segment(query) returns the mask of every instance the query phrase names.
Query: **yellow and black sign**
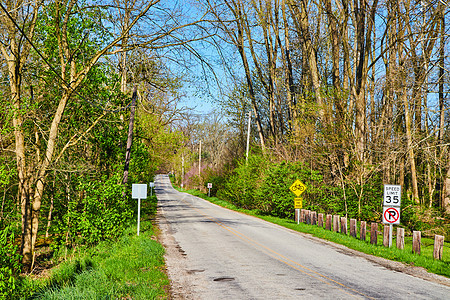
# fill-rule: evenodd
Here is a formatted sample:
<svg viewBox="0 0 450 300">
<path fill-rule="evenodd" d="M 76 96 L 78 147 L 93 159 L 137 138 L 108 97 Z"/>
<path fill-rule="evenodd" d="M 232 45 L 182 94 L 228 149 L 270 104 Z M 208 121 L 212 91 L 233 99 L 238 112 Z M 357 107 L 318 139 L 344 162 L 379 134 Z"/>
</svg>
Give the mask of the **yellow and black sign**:
<svg viewBox="0 0 450 300">
<path fill-rule="evenodd" d="M 297 209 L 301 209 L 302 207 L 303 198 L 294 198 L 294 208 Z"/>
<path fill-rule="evenodd" d="M 299 180 L 298 179 L 288 188 L 298 197 L 306 190 L 306 186 Z"/>
</svg>

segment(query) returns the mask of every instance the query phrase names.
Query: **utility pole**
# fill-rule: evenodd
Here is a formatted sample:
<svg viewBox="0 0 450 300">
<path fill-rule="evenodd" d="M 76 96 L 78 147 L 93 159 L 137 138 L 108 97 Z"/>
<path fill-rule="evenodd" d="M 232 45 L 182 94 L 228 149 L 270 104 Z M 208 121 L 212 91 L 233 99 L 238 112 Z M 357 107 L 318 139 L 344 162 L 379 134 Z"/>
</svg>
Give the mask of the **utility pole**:
<svg viewBox="0 0 450 300">
<path fill-rule="evenodd" d="M 250 133 L 251 127 L 251 118 L 252 114 L 250 110 L 248 114 L 249 115 L 248 124 L 247 140 L 246 149 L 246 162 L 248 162 L 249 148 Z"/>
<path fill-rule="evenodd" d="M 182 154 L 182 171 L 181 184 L 181 188 L 184 188 L 184 154 Z"/>
<path fill-rule="evenodd" d="M 201 145 L 202 147 L 202 142 L 200 139 L 199 150 L 199 177 L 200 179 L 201 169 L 201 154 L 202 149 Z"/>
<path fill-rule="evenodd" d="M 127 142 L 126 157 L 123 177 L 122 184 L 126 187 L 128 179 L 129 167 L 131 156 L 131 151 L 133 135 L 133 130 L 135 114 L 136 105 L 137 91 L 137 86 L 135 86 L 133 92 L 132 97 L 132 101 L 131 105 L 130 114 L 129 128 Z M 124 188 L 123 196 L 125 196 L 125 190 Z"/>
</svg>

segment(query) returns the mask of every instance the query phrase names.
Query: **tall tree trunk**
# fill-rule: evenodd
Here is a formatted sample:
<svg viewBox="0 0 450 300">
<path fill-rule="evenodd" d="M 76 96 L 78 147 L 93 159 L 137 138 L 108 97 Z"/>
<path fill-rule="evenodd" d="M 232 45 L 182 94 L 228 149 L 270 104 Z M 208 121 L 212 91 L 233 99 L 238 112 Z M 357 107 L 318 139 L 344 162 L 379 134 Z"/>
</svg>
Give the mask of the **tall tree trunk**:
<svg viewBox="0 0 450 300">
<path fill-rule="evenodd" d="M 128 180 L 129 170 L 129 166 L 131 158 L 131 152 L 133 136 L 133 131 L 135 115 L 136 106 L 137 90 L 137 86 L 135 86 L 133 92 L 132 96 L 132 100 L 130 110 L 130 117 L 128 133 L 127 139 L 126 154 L 125 160 L 124 171 L 122 182 L 123 186 L 124 184 L 124 189 L 123 196 L 125 196 L 125 191 Z"/>
<path fill-rule="evenodd" d="M 252 76 L 250 68 L 247 57 L 245 51 L 244 40 L 244 36 L 246 29 L 246 18 L 245 13 L 243 10 L 243 3 L 238 2 L 234 8 L 227 2 L 228 7 L 232 10 L 236 19 L 235 21 L 238 29 L 238 33 L 237 38 L 236 45 L 242 61 L 244 69 L 250 97 L 256 122 L 262 150 L 265 151 L 265 138 L 258 106 L 256 102 L 256 98 L 254 90 Z M 250 31 L 248 31 L 246 36 L 249 36 L 249 43 L 251 43 Z M 250 44 L 250 52 L 254 49 Z"/>
<path fill-rule="evenodd" d="M 22 227 L 20 252 L 23 256 L 22 259 L 22 263 L 24 267 L 24 271 L 28 272 L 32 262 L 31 217 L 31 211 L 30 207 L 32 188 L 30 180 L 31 175 L 28 168 L 25 151 L 25 143 L 24 134 L 22 130 L 22 125 L 23 121 L 20 102 L 20 72 L 15 68 L 18 66 L 14 66 L 12 71 L 10 67 L 10 84 L 11 94 L 14 111 L 13 121 L 15 141 L 15 149 L 17 169 L 18 179 L 18 195 L 20 208 L 22 219 Z"/>
<path fill-rule="evenodd" d="M 331 48 L 332 54 L 331 52 L 332 62 L 332 81 L 335 92 L 337 94 L 340 89 L 339 54 L 340 49 L 339 48 L 339 30 L 338 30 L 336 17 L 332 10 L 331 0 L 324 0 L 325 4 L 325 8 L 327 16 L 331 42 L 332 50 Z M 341 115 L 342 113 L 342 105 L 339 103 L 337 103 Z M 336 96 L 334 96 L 338 98 L 337 101 L 340 98 Z"/>
<path fill-rule="evenodd" d="M 289 30 L 289 25 L 287 21 L 286 10 L 286 0 L 282 0 L 282 4 L 281 4 L 284 32 L 284 52 L 282 48 L 281 50 L 284 55 L 283 60 L 285 64 L 284 66 L 286 85 L 286 91 L 289 110 L 289 118 L 290 120 L 289 125 L 291 130 L 295 136 L 298 130 L 297 120 L 298 116 L 296 105 L 295 88 L 294 89 L 293 74 L 292 63 L 290 51 Z M 281 41 L 279 46 L 283 47 Z"/>
<path fill-rule="evenodd" d="M 447 168 L 446 174 L 444 182 L 444 195 L 442 203 L 442 206 L 445 212 L 449 214 L 450 214 L 450 151 L 448 151 L 447 154 L 447 164 L 446 168 Z"/>
<path fill-rule="evenodd" d="M 262 28 L 261 27 L 264 37 L 264 41 L 267 55 L 269 72 L 268 73 L 268 78 L 267 91 L 269 102 L 269 116 L 270 128 L 274 142 L 278 145 L 278 132 L 277 128 L 275 112 L 276 108 L 276 89 L 275 85 L 276 79 L 276 61 L 277 57 L 276 48 L 277 48 L 275 39 L 275 44 L 271 35 L 271 27 L 270 22 L 272 21 L 271 14 L 271 7 L 270 2 L 266 2 L 266 8 L 261 7 L 260 9 L 264 11 L 259 13 L 262 17 L 260 21 Z"/>
<path fill-rule="evenodd" d="M 292 15 L 295 27 L 296 27 L 299 33 L 301 38 L 302 50 L 307 62 L 310 75 L 318 108 L 319 122 L 325 121 L 325 116 L 324 103 L 322 95 L 316 52 L 316 49 L 314 49 L 312 41 L 309 26 L 310 28 L 307 9 L 308 7 L 307 0 L 301 0 L 299 6 L 294 0 L 288 0 L 288 2 Z"/>
<path fill-rule="evenodd" d="M 356 53 L 355 51 L 357 65 L 356 66 L 356 79 L 354 92 L 355 104 L 355 122 L 356 152 L 358 160 L 362 162 L 364 159 L 365 141 L 366 125 L 365 127 L 366 119 L 366 106 L 365 83 L 365 77 L 367 76 L 364 63 L 365 62 L 366 48 L 365 42 L 366 20 L 366 7 L 364 0 L 354 0 L 354 6 L 356 25 Z"/>
<path fill-rule="evenodd" d="M 349 81 L 351 77 L 350 57 L 349 52 L 349 38 L 348 31 L 349 9 L 349 5 L 348 0 L 341 0 L 342 4 L 342 10 L 341 14 L 343 15 L 341 40 L 343 51 L 343 83 L 342 83 L 344 91 L 350 93 L 349 86 Z"/>
<path fill-rule="evenodd" d="M 439 143 L 443 143 L 445 127 L 445 113 L 444 90 L 444 74 L 445 68 L 444 70 L 445 58 L 445 41 L 446 37 L 445 30 L 445 20 L 444 5 L 440 14 L 440 35 L 439 58 L 439 76 L 438 80 L 439 90 L 438 95 L 439 93 L 439 136 L 438 134 Z"/>
<path fill-rule="evenodd" d="M 413 199 L 417 204 L 420 204 L 418 186 L 417 178 L 417 174 L 415 160 L 415 156 L 413 147 L 412 128 L 412 123 L 408 101 L 406 87 L 402 87 L 402 93 L 400 96 L 402 100 L 405 112 L 405 125 L 406 129 L 407 149 L 409 164 L 410 164 L 411 176 L 412 185 Z"/>
<path fill-rule="evenodd" d="M 445 11 L 443 6 L 440 13 L 440 35 L 439 58 L 439 72 L 438 85 L 439 93 L 438 91 L 439 103 L 439 117 L 438 150 L 440 161 L 443 161 L 443 159 L 446 147 L 443 146 L 444 142 L 445 122 L 445 113 L 444 86 L 444 78 L 445 48 Z M 450 183 L 447 183 L 448 179 L 449 181 L 448 176 L 443 179 L 442 189 L 439 190 L 440 196 L 440 204 L 445 210 L 446 208 L 444 205 L 445 197 L 448 197 L 445 189 Z"/>
<path fill-rule="evenodd" d="M 388 4 L 388 15 L 387 46 L 388 48 L 386 52 L 388 57 L 384 59 L 386 68 L 386 83 L 384 89 L 385 93 L 382 118 L 380 122 L 380 130 L 384 131 L 381 137 L 383 146 L 385 150 L 384 156 L 384 160 L 387 164 L 384 173 L 388 183 L 393 183 L 390 178 L 395 178 L 395 174 L 391 174 L 391 157 L 392 153 L 390 152 L 392 141 L 392 130 L 395 126 L 395 122 L 393 122 L 393 115 L 395 99 L 395 91 L 394 86 L 396 82 L 395 71 L 397 68 L 396 52 L 394 46 L 396 38 L 398 24 L 397 19 L 397 15 L 395 11 L 395 6 L 390 1 Z M 398 158 L 394 158 L 396 162 Z"/>
<path fill-rule="evenodd" d="M 7 9 L 2 3 L 2 12 L 0 15 L 0 21 L 4 30 L 4 40 L 0 45 L 0 51 L 5 60 L 7 65 L 10 90 L 10 100 L 13 111 L 12 123 L 14 132 L 16 161 L 18 180 L 18 198 L 22 219 L 22 226 L 20 252 L 22 255 L 23 271 L 28 272 L 32 262 L 32 242 L 31 205 L 33 190 L 33 184 L 32 173 L 34 168 L 26 158 L 26 151 L 25 136 L 23 130 L 23 111 L 21 95 L 22 77 L 22 72 L 29 55 L 34 34 L 38 12 L 41 6 L 40 2 L 31 2 L 25 12 L 22 6 L 24 3 L 20 2 L 10 2 Z M 17 27 L 18 20 L 22 18 L 25 22 L 22 25 L 26 30 Z"/>
<path fill-rule="evenodd" d="M 49 231 L 51 226 L 52 216 L 54 205 L 54 191 L 56 183 L 56 172 L 54 172 L 53 182 L 52 186 L 53 190 L 51 195 L 50 198 L 50 204 L 49 211 L 47 217 L 47 223 L 45 236 L 46 240 L 49 236 Z"/>
</svg>

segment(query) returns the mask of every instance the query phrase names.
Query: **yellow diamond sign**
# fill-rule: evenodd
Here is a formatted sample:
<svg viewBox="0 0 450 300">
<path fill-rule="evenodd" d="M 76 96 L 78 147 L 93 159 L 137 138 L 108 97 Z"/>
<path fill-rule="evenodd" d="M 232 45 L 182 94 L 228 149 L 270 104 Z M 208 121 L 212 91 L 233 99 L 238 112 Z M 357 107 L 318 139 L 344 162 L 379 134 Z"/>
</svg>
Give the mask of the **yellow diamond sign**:
<svg viewBox="0 0 450 300">
<path fill-rule="evenodd" d="M 297 197 L 301 195 L 306 189 L 306 187 L 300 180 L 296 180 L 289 188 Z"/>
</svg>

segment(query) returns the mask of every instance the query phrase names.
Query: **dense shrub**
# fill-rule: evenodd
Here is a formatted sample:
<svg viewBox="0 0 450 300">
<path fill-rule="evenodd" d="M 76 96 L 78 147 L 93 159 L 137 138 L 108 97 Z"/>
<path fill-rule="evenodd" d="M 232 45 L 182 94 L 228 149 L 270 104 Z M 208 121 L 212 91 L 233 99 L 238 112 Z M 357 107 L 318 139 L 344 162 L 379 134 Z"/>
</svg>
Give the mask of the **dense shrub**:
<svg viewBox="0 0 450 300">
<path fill-rule="evenodd" d="M 123 187 L 120 183 L 120 175 L 115 175 L 109 178 L 104 178 L 100 181 L 89 181 L 81 177 L 77 190 L 81 196 L 75 202 L 69 202 L 69 211 L 66 218 L 72 232 L 77 235 L 78 243 L 95 244 L 102 240 L 118 236 L 123 231 L 133 215 L 133 207 L 129 201 L 129 197 L 122 197 Z"/>
<path fill-rule="evenodd" d="M 204 184 L 205 182 L 205 187 L 207 190 L 207 183 L 212 183 L 212 187 L 210 190 L 210 196 L 213 197 L 217 196 L 217 192 L 225 187 L 226 181 L 226 177 L 223 175 L 218 173 L 211 169 L 206 169 L 202 175 Z"/>
<path fill-rule="evenodd" d="M 17 251 L 17 245 L 15 245 L 15 237 L 13 229 L 9 226 L 0 231 L 0 299 L 15 299 L 18 297 L 20 280 L 18 276 L 21 267 L 19 262 L 20 258 Z"/>
<path fill-rule="evenodd" d="M 217 192 L 217 196 L 229 201 L 239 207 L 250 209 L 260 209 L 260 203 L 256 193 L 263 183 L 263 177 L 267 167 L 271 164 L 264 157 L 255 155 L 250 155 L 247 163 L 245 159 L 240 161 L 238 166 L 227 180 L 222 189 Z"/>
<path fill-rule="evenodd" d="M 283 162 L 278 164 L 272 164 L 265 174 L 263 183 L 258 191 L 258 195 L 259 201 L 262 205 L 264 211 L 278 217 L 293 217 L 294 211 L 294 201 L 295 195 L 288 189 L 297 179 L 306 185 L 307 189 L 304 193 L 299 196 L 303 198 L 303 208 L 319 210 L 327 210 L 329 203 L 334 203 L 332 194 L 327 192 L 330 188 L 323 185 L 323 177 L 317 172 L 312 170 L 307 166 L 301 163 Z"/>
<path fill-rule="evenodd" d="M 345 182 L 344 187 L 325 182 L 321 173 L 300 162 L 285 162 L 277 163 L 271 162 L 262 155 L 251 155 L 248 161 L 241 160 L 238 166 L 219 188 L 217 196 L 229 201 L 239 207 L 250 209 L 259 209 L 262 213 L 280 217 L 293 217 L 294 211 L 294 194 L 288 189 L 297 178 L 306 185 L 307 190 L 299 197 L 303 198 L 303 208 L 309 209 L 324 213 L 346 215 L 350 218 L 357 218 L 365 220 L 379 220 L 381 216 L 382 195 L 383 191 L 381 179 L 376 176 L 368 179 L 362 187 L 350 182 Z"/>
</svg>

